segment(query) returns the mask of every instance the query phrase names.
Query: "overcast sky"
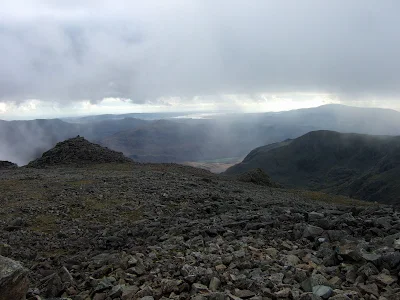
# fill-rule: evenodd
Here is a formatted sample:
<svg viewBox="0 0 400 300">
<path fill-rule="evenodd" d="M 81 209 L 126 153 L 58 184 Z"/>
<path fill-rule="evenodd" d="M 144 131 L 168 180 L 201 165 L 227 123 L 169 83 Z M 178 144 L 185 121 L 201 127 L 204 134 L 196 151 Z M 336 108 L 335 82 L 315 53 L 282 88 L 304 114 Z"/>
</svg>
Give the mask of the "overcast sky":
<svg viewBox="0 0 400 300">
<path fill-rule="evenodd" d="M 332 102 L 356 105 L 400 108 L 397 100 L 400 94 L 400 0 L 337 0 L 333 1 L 307 0 L 248 1 L 224 0 L 140 1 L 100 0 L 2 0 L 0 6 L 0 119 L 30 115 L 39 116 L 127 111 L 200 110 L 226 108 L 257 110 L 274 110 L 313 106 Z"/>
</svg>

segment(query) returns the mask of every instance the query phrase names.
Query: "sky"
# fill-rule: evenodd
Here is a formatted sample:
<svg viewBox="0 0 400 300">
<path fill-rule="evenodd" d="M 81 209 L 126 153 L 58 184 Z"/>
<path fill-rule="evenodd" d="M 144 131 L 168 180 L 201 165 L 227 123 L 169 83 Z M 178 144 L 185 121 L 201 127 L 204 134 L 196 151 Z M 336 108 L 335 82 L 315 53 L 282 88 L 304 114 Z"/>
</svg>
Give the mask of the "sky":
<svg viewBox="0 0 400 300">
<path fill-rule="evenodd" d="M 330 1 L 308 0 L 253 0 L 249 1 L 229 0 L 167 0 L 163 1 L 81 0 L 1 0 L 0 8 L 0 119 L 11 119 L 70 116 L 109 113 L 178 111 L 205 111 L 228 110 L 249 112 L 258 111 L 276 111 L 317 106 L 330 103 L 391 108 L 400 110 L 400 17 L 400 0 L 340 0 Z"/>
</svg>

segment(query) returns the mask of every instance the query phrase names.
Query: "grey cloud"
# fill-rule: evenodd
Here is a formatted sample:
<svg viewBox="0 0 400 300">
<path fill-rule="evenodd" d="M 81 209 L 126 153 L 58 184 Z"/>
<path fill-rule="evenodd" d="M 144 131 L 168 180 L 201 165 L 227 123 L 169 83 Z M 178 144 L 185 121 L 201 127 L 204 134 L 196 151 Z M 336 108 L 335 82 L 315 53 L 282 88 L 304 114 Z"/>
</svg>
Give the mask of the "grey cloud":
<svg viewBox="0 0 400 300">
<path fill-rule="evenodd" d="M 28 98 L 65 102 L 85 99 L 97 101 L 105 97 L 128 98 L 137 103 L 151 102 L 159 97 L 178 96 L 191 98 L 197 94 L 315 91 L 335 93 L 350 99 L 366 96 L 397 97 L 400 93 L 400 61 L 397 56 L 400 51 L 400 20 L 397 16 L 400 6 L 400 2 L 387 0 L 321 1 L 312 0 L 300 1 L 148 1 L 95 1 L 34 1 L 27 7 L 22 0 L 14 1 L 8 0 L 0 14 L 0 101 L 22 101 Z"/>
</svg>

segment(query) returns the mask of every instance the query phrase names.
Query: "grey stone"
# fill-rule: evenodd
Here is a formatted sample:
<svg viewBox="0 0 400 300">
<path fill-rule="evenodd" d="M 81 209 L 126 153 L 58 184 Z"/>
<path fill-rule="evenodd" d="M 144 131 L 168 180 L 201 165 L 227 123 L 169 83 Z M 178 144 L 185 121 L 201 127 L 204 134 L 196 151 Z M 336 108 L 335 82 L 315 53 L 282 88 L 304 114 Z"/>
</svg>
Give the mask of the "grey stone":
<svg viewBox="0 0 400 300">
<path fill-rule="evenodd" d="M 322 219 L 326 216 L 322 213 L 319 213 L 314 211 L 309 213 L 308 214 L 308 221 L 312 222 L 317 220 L 320 219 Z"/>
<path fill-rule="evenodd" d="M 208 288 L 204 285 L 199 283 L 194 283 L 192 284 L 191 293 L 193 294 L 204 293 L 208 293 L 210 292 Z"/>
<path fill-rule="evenodd" d="M 255 293 L 249 290 L 234 289 L 236 290 L 234 292 L 235 296 L 236 296 L 242 299 L 247 299 L 251 298 L 256 295 Z"/>
<path fill-rule="evenodd" d="M 5 257 L 0 256 L 0 300 L 11 300 L 9 299 L 18 300 L 23 300 L 28 290 L 29 283 L 27 277 L 28 272 L 20 263 Z"/>
<path fill-rule="evenodd" d="M 111 290 L 108 294 L 108 296 L 112 298 L 112 299 L 122 296 L 123 288 L 123 286 L 121 285 L 115 285 L 117 286 L 113 286 Z"/>
<path fill-rule="evenodd" d="M 209 289 L 214 292 L 217 291 L 221 283 L 220 279 L 216 278 L 218 277 L 213 277 L 210 281 L 209 285 Z"/>
<path fill-rule="evenodd" d="M 163 295 L 164 294 L 169 294 L 172 292 L 178 292 L 179 290 L 179 286 L 182 282 L 181 280 L 165 279 L 164 278 L 161 282 L 161 287 Z"/>
<path fill-rule="evenodd" d="M 134 295 L 139 291 L 139 288 L 137 286 L 133 285 L 129 286 L 123 286 L 122 291 L 121 299 L 124 300 L 129 300 L 134 299 Z"/>
<path fill-rule="evenodd" d="M 312 290 L 313 294 L 322 298 L 323 299 L 328 299 L 332 296 L 333 292 L 332 288 L 328 286 L 322 285 L 317 285 L 312 288 Z"/>
<path fill-rule="evenodd" d="M 367 293 L 372 294 L 376 296 L 379 296 L 379 290 L 377 285 L 375 284 L 366 284 L 368 285 L 363 284 L 359 284 L 359 288 L 363 291 Z"/>
<path fill-rule="evenodd" d="M 305 229 L 303 233 L 303 237 L 306 238 L 311 238 L 316 239 L 314 238 L 320 237 L 320 235 L 325 231 L 320 227 L 315 226 L 311 225 L 308 225 Z"/>
<path fill-rule="evenodd" d="M 300 260 L 296 255 L 291 254 L 284 256 L 283 261 L 283 263 L 287 266 L 291 266 L 293 267 L 299 264 L 300 262 Z"/>
<path fill-rule="evenodd" d="M 0 243 L 0 255 L 3 256 L 7 257 L 11 255 L 12 250 L 11 246 L 8 246 L 10 245 L 4 243 Z"/>
<path fill-rule="evenodd" d="M 113 286 L 113 284 L 110 278 L 105 277 L 100 280 L 94 289 L 94 292 L 99 293 L 112 288 Z"/>
<path fill-rule="evenodd" d="M 43 289 L 43 294 L 47 297 L 54 297 L 59 296 L 62 292 L 64 288 L 63 284 L 61 280 L 61 279 L 57 273 L 54 273 L 42 279 L 43 285 L 42 283 Z"/>
<path fill-rule="evenodd" d="M 397 277 L 383 273 L 380 273 L 380 274 L 376 276 L 376 281 L 384 285 L 390 285 L 397 281 Z"/>
</svg>

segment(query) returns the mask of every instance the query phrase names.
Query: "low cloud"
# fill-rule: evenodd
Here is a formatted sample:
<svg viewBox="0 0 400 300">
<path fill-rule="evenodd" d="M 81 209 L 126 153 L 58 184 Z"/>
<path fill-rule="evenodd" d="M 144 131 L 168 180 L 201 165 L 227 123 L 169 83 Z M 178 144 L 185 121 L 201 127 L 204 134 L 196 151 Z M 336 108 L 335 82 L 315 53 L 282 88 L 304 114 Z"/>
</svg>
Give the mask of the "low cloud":
<svg viewBox="0 0 400 300">
<path fill-rule="evenodd" d="M 199 95 L 244 94 L 298 92 L 333 93 L 344 100 L 395 99 L 400 95 L 400 61 L 397 56 L 400 51 L 399 19 L 400 1 L 320 1 L 312 0 L 300 1 L 145 1 L 73 1 L 37 1 L 4 0 L 0 17 L 0 101 L 18 103 L 30 99 L 61 103 L 88 101 L 95 104 L 105 98 L 122 98 L 137 104 L 165 105 L 161 99 L 176 97 L 192 101 Z"/>
</svg>

